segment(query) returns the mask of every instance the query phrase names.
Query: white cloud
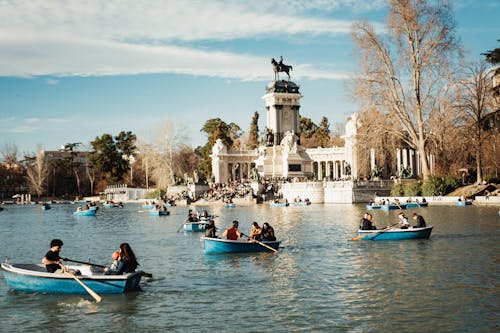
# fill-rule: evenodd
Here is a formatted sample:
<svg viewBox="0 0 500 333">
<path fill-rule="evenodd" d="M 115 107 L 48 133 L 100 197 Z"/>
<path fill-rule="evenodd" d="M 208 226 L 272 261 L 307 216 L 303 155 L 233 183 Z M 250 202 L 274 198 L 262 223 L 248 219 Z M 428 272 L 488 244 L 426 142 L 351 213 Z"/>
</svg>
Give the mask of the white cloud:
<svg viewBox="0 0 500 333">
<path fill-rule="evenodd" d="M 24 119 L 24 122 L 29 124 L 33 123 L 37 123 L 40 122 L 40 119 L 36 117 L 31 117 L 33 118 L 28 118 Z"/>
<path fill-rule="evenodd" d="M 332 10 L 341 5 L 355 7 L 365 2 L 361 0 L 299 2 L 261 1 L 253 2 L 199 1 L 123 1 L 119 2 L 99 1 L 84 2 L 78 1 L 19 1 L 2 3 L 0 14 L 0 76 L 35 76 L 40 75 L 63 76 L 93 76 L 150 73 L 174 73 L 232 78 L 244 80 L 257 80 L 269 77 L 269 60 L 262 57 L 196 47 L 196 43 L 210 41 L 229 41 L 252 38 L 267 38 L 292 35 L 317 35 L 348 34 L 352 21 L 309 17 L 303 14 L 304 10 Z M 314 70 L 310 64 L 296 64 L 305 70 L 300 77 L 325 78 L 343 78 L 346 74 Z M 58 80 L 50 79 L 46 83 L 56 84 Z M 181 45 L 190 42 L 190 47 Z"/>
<path fill-rule="evenodd" d="M 49 78 L 51 79 L 46 79 L 45 82 L 50 85 L 57 85 L 59 81 L 55 79 Z"/>
</svg>

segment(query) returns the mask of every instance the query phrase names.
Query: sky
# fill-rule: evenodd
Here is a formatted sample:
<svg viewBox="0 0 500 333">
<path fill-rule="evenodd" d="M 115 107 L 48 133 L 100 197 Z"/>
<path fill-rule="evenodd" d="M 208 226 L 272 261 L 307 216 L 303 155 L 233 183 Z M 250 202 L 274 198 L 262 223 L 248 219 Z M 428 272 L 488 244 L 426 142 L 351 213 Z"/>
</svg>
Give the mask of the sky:
<svg viewBox="0 0 500 333">
<path fill-rule="evenodd" d="M 32 154 L 40 149 L 55 150 L 65 143 L 82 142 L 80 149 L 88 149 L 92 140 L 106 133 L 116 135 L 122 130 L 135 132 L 140 142 L 161 142 L 160 126 L 170 121 L 188 137 L 185 143 L 194 147 L 205 144 L 206 136 L 200 129 L 207 120 L 218 117 L 228 123 L 234 122 L 247 132 L 255 110 L 260 114 L 259 128 L 263 130 L 265 125 L 264 87 L 275 79 L 270 60 L 283 56 L 284 63 L 292 65 L 291 80 L 301 86 L 301 115 L 318 123 L 323 115 L 328 118 L 332 128 L 335 123 L 343 124 L 359 108 L 349 89 L 349 78 L 357 71 L 357 59 L 354 54 L 350 31 L 352 23 L 365 18 L 383 33 L 388 7 L 384 0 L 260 0 L 244 1 L 132 0 L 110 1 L 0 0 L 0 153 L 8 145 L 16 145 L 19 155 Z M 481 53 L 499 47 L 500 31 L 498 20 L 500 1 L 488 0 L 454 0 L 453 5 L 458 34 L 470 59 L 481 59 Z"/>
</svg>

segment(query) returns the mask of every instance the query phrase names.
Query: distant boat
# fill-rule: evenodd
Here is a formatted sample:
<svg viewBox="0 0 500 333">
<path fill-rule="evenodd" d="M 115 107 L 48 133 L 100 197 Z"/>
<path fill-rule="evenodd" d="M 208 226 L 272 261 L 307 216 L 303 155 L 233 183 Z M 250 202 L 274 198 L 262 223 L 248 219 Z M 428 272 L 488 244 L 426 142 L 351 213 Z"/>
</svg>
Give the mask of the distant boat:
<svg viewBox="0 0 500 333">
<path fill-rule="evenodd" d="M 420 228 L 399 229 L 379 230 L 358 230 L 358 236 L 365 236 L 360 238 L 362 240 L 396 240 L 419 239 L 425 239 L 430 237 L 433 227 L 429 225 L 428 227 Z"/>
<path fill-rule="evenodd" d="M 381 205 L 373 204 L 367 204 L 366 207 L 367 210 L 372 210 L 381 209 Z"/>
<path fill-rule="evenodd" d="M 426 207 L 428 206 L 428 202 L 417 203 L 415 202 L 411 202 L 406 204 L 406 208 L 411 208 Z"/>
<path fill-rule="evenodd" d="M 289 203 L 287 202 L 282 202 L 284 203 L 278 202 L 279 203 L 273 202 L 269 203 L 270 207 L 288 207 L 289 205 Z"/>
<path fill-rule="evenodd" d="M 150 210 L 155 208 L 157 206 L 154 204 L 145 204 L 141 206 L 143 207 L 142 208 L 145 210 Z"/>
<path fill-rule="evenodd" d="M 203 242 L 204 250 L 205 254 L 213 254 L 234 253 L 257 252 L 270 252 L 271 250 L 260 244 L 246 240 L 230 240 L 218 238 L 200 237 Z M 262 243 L 275 249 L 278 250 L 281 241 L 263 241 Z"/>
<path fill-rule="evenodd" d="M 50 210 L 52 207 L 51 208 L 50 204 L 46 203 L 44 203 L 41 208 L 43 210 Z"/>
<path fill-rule="evenodd" d="M 472 205 L 472 201 L 457 201 L 455 204 L 455 205 L 460 207 L 464 207 L 468 205 Z"/>
<path fill-rule="evenodd" d="M 69 275 L 65 273 L 48 273 L 44 265 L 40 264 L 14 264 L 2 263 L 1 265 L 8 287 L 11 289 L 28 292 L 45 293 L 82 294 L 87 294 L 87 291 L 73 278 Z M 89 266 L 77 266 L 68 266 L 68 268 L 80 271 L 81 274 L 77 276 L 82 282 L 95 292 L 99 294 L 114 294 L 123 293 L 137 288 L 143 274 L 143 270 L 123 275 L 105 275 L 102 273 L 93 273 Z"/>
<path fill-rule="evenodd" d="M 106 208 L 123 208 L 123 204 L 112 202 L 108 202 L 103 204 L 103 206 Z"/>
<path fill-rule="evenodd" d="M 235 208 L 235 204 L 233 203 L 226 203 L 225 207 L 228 208 Z"/>
<path fill-rule="evenodd" d="M 309 201 L 302 201 L 298 202 L 292 202 L 291 205 L 294 206 L 306 206 L 311 205 L 311 202 Z"/>
<path fill-rule="evenodd" d="M 385 205 L 380 205 L 380 209 L 385 211 L 392 210 L 402 209 L 406 209 L 407 204 L 398 204 L 400 205 L 394 204 L 387 204 Z"/>
<path fill-rule="evenodd" d="M 96 206 L 92 206 L 88 209 L 84 209 L 73 212 L 74 215 L 79 216 L 95 216 L 96 214 L 97 208 Z"/>
<path fill-rule="evenodd" d="M 165 216 L 170 215 L 170 212 L 166 210 L 150 210 L 148 211 L 149 215 L 156 216 Z"/>
</svg>

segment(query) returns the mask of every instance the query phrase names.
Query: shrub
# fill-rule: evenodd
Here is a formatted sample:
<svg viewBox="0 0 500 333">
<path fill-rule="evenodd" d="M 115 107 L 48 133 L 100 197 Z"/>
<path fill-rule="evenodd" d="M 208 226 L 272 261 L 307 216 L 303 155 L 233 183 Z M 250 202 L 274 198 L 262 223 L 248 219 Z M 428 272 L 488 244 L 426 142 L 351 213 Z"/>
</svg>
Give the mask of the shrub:
<svg viewBox="0 0 500 333">
<path fill-rule="evenodd" d="M 425 196 L 433 196 L 444 195 L 446 192 L 446 184 L 441 178 L 432 176 L 433 177 L 429 177 L 427 181 L 425 181 L 422 187 L 422 195 Z"/>
<path fill-rule="evenodd" d="M 399 183 L 396 183 L 391 189 L 391 196 L 396 197 L 405 195 L 404 194 L 404 189 L 403 184 Z"/>
<path fill-rule="evenodd" d="M 445 189 L 445 193 L 449 193 L 461 186 L 462 182 L 461 178 L 449 175 L 450 176 L 446 176 L 444 182 L 446 187 Z"/>
<path fill-rule="evenodd" d="M 421 187 L 420 183 L 416 181 L 412 181 L 405 184 L 404 185 L 404 195 L 407 196 L 411 197 L 412 196 L 419 196 L 421 192 Z"/>
</svg>

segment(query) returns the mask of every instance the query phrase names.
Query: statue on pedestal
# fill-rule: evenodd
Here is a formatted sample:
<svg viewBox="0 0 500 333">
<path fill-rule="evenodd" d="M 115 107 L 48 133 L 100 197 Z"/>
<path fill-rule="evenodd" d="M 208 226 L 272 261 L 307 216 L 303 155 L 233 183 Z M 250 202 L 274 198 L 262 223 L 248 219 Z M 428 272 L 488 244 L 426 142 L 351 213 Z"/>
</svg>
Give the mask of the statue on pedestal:
<svg viewBox="0 0 500 333">
<path fill-rule="evenodd" d="M 290 79 L 290 74 L 289 72 L 293 69 L 291 65 L 286 65 L 283 63 L 283 59 L 281 55 L 280 57 L 280 61 L 278 63 L 273 57 L 271 61 L 275 75 L 275 82 L 278 77 L 279 80 L 279 72 L 285 72 L 288 76 L 289 81 Z"/>
</svg>

